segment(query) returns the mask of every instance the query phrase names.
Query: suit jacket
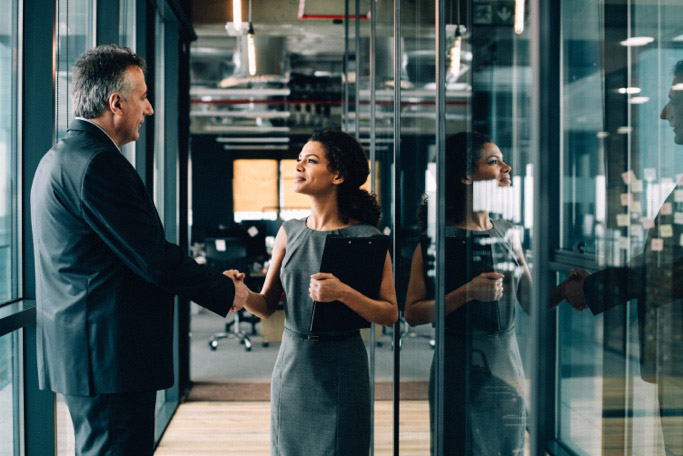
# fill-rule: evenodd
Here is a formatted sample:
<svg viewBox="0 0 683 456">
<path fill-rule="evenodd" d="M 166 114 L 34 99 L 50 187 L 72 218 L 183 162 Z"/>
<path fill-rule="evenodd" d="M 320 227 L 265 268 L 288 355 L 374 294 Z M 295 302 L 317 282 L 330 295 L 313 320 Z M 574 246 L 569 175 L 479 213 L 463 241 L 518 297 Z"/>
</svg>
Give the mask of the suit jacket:
<svg viewBox="0 0 683 456">
<path fill-rule="evenodd" d="M 37 305 L 37 340 L 39 383 L 41 388 L 72 395 L 83 395 L 165 389 L 173 385 L 173 294 L 182 295 L 225 317 L 232 303 L 235 291 L 232 281 L 218 272 L 198 264 L 176 245 L 168 242 L 154 204 L 137 173 L 106 134 L 96 126 L 86 121 L 74 120 L 62 140 L 46 153 L 36 171 L 31 192 L 31 215 L 35 254 Z"/>
<path fill-rule="evenodd" d="M 659 375 L 679 377 L 683 371 L 683 247 L 681 243 L 683 232 L 683 225 L 675 223 L 675 212 L 683 212 L 683 204 L 674 200 L 672 192 L 664 202 L 671 205 L 673 211 L 660 211 L 647 235 L 644 252 L 633 259 L 627 267 L 615 268 L 608 268 L 588 276 L 584 283 L 584 292 L 589 306 L 594 315 L 633 299 L 638 299 L 638 314 L 641 376 L 645 381 L 656 382 Z"/>
</svg>

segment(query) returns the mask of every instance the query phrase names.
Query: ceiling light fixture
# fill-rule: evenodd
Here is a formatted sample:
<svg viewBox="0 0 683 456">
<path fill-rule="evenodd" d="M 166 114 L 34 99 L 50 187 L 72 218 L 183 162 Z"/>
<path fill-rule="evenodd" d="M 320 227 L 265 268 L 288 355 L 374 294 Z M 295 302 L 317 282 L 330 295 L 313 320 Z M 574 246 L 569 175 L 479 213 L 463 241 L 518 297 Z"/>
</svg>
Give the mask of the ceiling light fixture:
<svg viewBox="0 0 683 456">
<path fill-rule="evenodd" d="M 256 75 L 256 62 L 255 51 L 254 34 L 254 30 L 252 20 L 252 0 L 249 0 L 249 22 L 247 34 L 248 67 L 249 75 L 252 76 Z"/>
<path fill-rule="evenodd" d="M 235 31 L 239 32 L 242 27 L 242 13 L 241 0 L 233 0 L 233 26 Z"/>
<path fill-rule="evenodd" d="M 460 1 L 458 0 L 457 8 L 456 12 L 457 16 L 457 24 L 456 26 L 453 44 L 450 50 L 449 55 L 450 59 L 449 72 L 455 80 L 457 78 L 460 72 L 460 68 L 462 45 L 462 34 L 460 28 Z"/>
<path fill-rule="evenodd" d="M 617 92 L 621 94 L 638 94 L 641 92 L 641 88 L 635 87 L 628 87 L 626 88 L 621 88 L 617 89 Z"/>
<path fill-rule="evenodd" d="M 524 29 L 525 4 L 525 0 L 515 0 L 514 27 L 514 32 L 519 35 L 523 33 Z"/>
<path fill-rule="evenodd" d="M 459 23 L 456 28 L 453 46 L 451 47 L 450 52 L 450 62 L 449 71 L 453 77 L 453 78 L 457 78 L 459 74 L 460 68 L 461 54 L 462 38 Z"/>
<path fill-rule="evenodd" d="M 643 96 L 638 96 L 636 97 L 632 97 L 629 99 L 629 103 L 632 104 L 643 104 L 649 101 L 649 97 Z"/>
<path fill-rule="evenodd" d="M 635 37 L 631 37 L 619 43 L 623 46 L 634 47 L 644 46 L 653 42 L 655 38 L 646 36 L 639 36 Z"/>
</svg>

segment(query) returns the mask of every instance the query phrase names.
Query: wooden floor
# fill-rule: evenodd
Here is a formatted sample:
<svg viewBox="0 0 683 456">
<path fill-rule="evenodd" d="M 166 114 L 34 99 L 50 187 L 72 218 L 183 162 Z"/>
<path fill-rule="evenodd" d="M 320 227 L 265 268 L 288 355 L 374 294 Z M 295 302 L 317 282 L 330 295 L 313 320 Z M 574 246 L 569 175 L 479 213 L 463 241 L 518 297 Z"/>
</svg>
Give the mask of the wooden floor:
<svg viewBox="0 0 683 456">
<path fill-rule="evenodd" d="M 270 450 L 270 402 L 190 402 L 180 405 L 163 438 L 155 454 L 159 456 L 189 456 L 218 455 L 233 456 L 268 455 Z M 410 456 L 423 456 L 429 454 L 429 422 L 427 401 L 401 401 L 401 455 Z M 377 401 L 375 408 L 375 455 L 392 455 L 392 413 L 393 407 L 391 401 Z"/>
</svg>

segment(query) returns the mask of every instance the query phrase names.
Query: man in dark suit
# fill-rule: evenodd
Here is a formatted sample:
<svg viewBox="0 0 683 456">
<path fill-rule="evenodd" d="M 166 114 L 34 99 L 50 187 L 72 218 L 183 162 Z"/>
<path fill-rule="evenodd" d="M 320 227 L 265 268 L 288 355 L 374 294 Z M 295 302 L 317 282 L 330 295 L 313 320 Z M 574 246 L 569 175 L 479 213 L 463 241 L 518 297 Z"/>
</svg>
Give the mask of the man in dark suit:
<svg viewBox="0 0 683 456">
<path fill-rule="evenodd" d="M 565 296 L 572 306 L 580 310 L 588 308 L 596 315 L 632 299 L 638 299 L 638 313 L 641 377 L 646 381 L 657 384 L 662 432 L 667 455 L 683 455 L 683 427 L 681 420 L 683 413 L 683 244 L 683 225 L 677 222 L 675 214 L 683 212 L 683 204 L 673 191 L 665 201 L 667 211 L 661 210 L 648 234 L 644 252 L 635 258 L 625 267 L 613 267 L 591 274 L 583 270 L 572 270 L 573 280 L 568 281 L 564 290 Z M 661 112 L 660 119 L 668 121 L 673 130 L 675 143 L 683 146 L 683 59 L 675 65 L 673 82 L 669 94 L 669 100 Z M 683 188 L 682 180 L 677 187 L 677 192 Z"/>
<path fill-rule="evenodd" d="M 31 216 L 35 249 L 37 292 L 37 337 L 39 382 L 41 388 L 62 393 L 73 420 L 77 455 L 151 455 L 153 451 L 155 391 L 171 387 L 174 381 L 172 344 L 173 330 L 173 296 L 178 293 L 223 316 L 241 307 L 246 297 L 245 285 L 232 273 L 223 274 L 198 264 L 176 245 L 168 242 L 154 204 L 137 173 L 121 153 L 120 147 L 139 138 L 138 130 L 153 110 L 149 101 L 143 72 L 145 61 L 129 49 L 108 45 L 91 49 L 79 57 L 73 68 L 73 106 L 75 118 L 65 136 L 42 159 L 36 172 L 31 192 Z"/>
</svg>

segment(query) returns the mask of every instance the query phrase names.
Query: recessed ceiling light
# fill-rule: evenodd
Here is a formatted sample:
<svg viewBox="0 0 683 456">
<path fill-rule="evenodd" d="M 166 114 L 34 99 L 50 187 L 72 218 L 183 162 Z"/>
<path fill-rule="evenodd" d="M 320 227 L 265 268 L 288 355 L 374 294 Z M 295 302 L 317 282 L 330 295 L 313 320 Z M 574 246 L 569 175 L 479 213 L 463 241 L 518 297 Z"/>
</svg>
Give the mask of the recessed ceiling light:
<svg viewBox="0 0 683 456">
<path fill-rule="evenodd" d="M 603 139 L 608 137 L 609 135 L 609 133 L 604 131 L 600 131 L 596 133 L 596 137 L 600 139 Z"/>
<path fill-rule="evenodd" d="M 631 47 L 643 46 L 651 43 L 655 40 L 653 37 L 641 36 L 636 37 L 631 37 L 626 40 L 619 42 L 623 46 L 633 46 Z"/>
<path fill-rule="evenodd" d="M 622 126 L 617 129 L 617 133 L 622 134 L 628 134 L 632 132 L 633 128 L 634 127 L 628 126 Z"/>
<path fill-rule="evenodd" d="M 637 97 L 633 97 L 629 99 L 629 103 L 634 104 L 641 104 L 645 103 L 649 101 L 649 97 L 643 96 L 639 96 Z"/>
<path fill-rule="evenodd" d="M 672 90 L 677 91 L 683 91 L 683 83 L 677 83 L 672 86 Z"/>
<path fill-rule="evenodd" d="M 628 87 L 626 88 L 621 88 L 617 89 L 617 92 L 621 94 L 638 94 L 641 92 L 641 88 L 635 87 Z"/>
<path fill-rule="evenodd" d="M 680 35 L 679 35 L 673 38 L 672 41 L 677 42 L 683 41 L 683 34 L 682 34 Z"/>
</svg>

